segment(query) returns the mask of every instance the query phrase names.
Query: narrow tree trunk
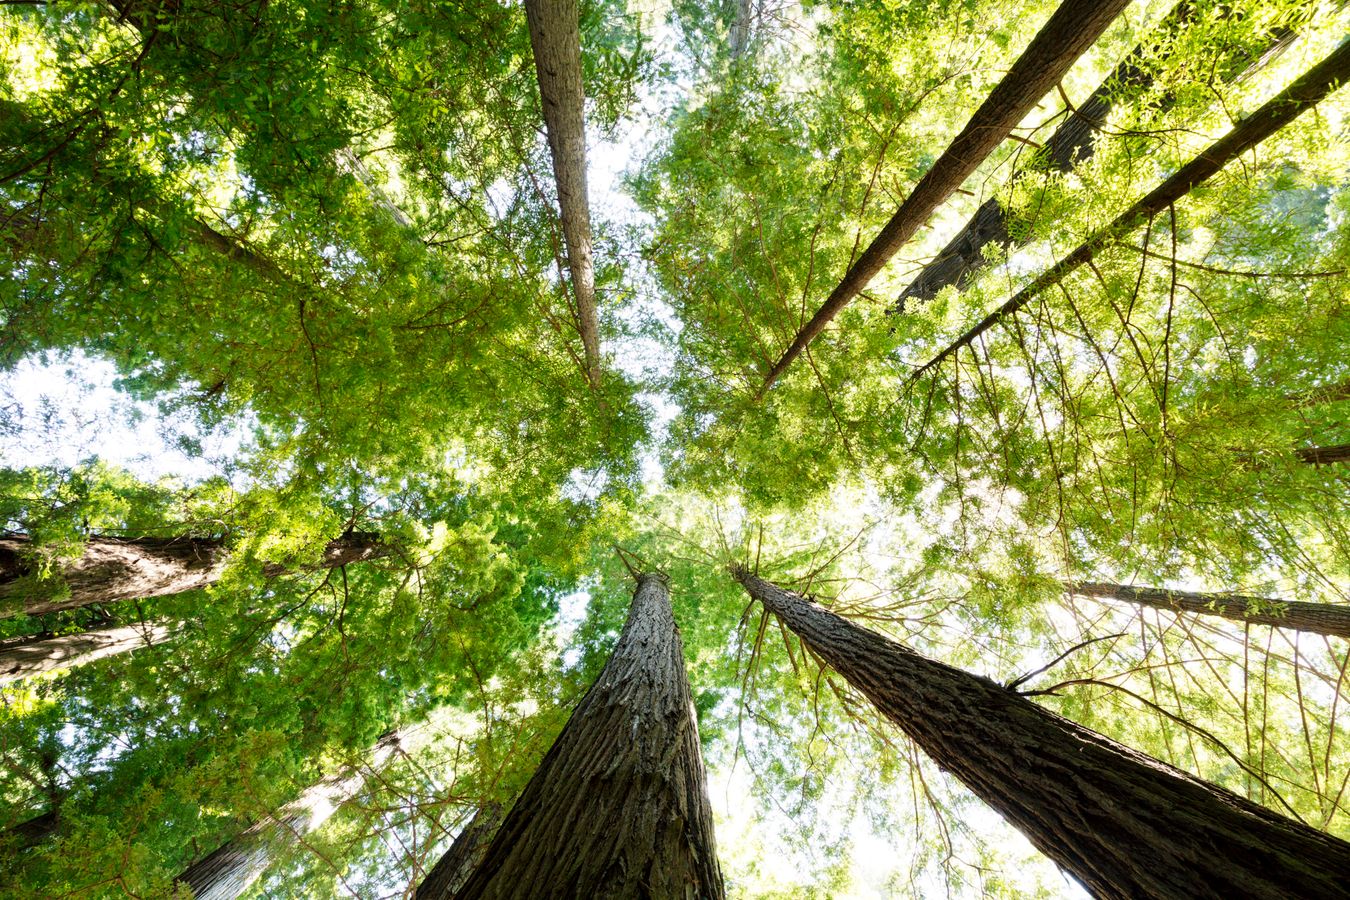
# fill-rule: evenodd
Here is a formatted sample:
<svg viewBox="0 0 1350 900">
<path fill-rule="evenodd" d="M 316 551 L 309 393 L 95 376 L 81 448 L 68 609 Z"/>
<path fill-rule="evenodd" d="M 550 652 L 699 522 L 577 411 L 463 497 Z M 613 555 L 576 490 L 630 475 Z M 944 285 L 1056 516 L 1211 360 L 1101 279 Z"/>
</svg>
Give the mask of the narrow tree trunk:
<svg viewBox="0 0 1350 900">
<path fill-rule="evenodd" d="M 482 806 L 470 822 L 460 831 L 450 847 L 427 874 L 414 893 L 414 900 L 433 900 L 453 897 L 463 886 L 470 874 L 480 866 L 490 843 L 502 821 L 504 811 L 500 804 L 493 803 Z"/>
<path fill-rule="evenodd" d="M 1053 88 L 1083 52 L 1088 49 L 1127 4 L 1129 0 L 1064 0 L 959 134 L 927 172 L 879 234 L 856 261 L 814 316 L 799 330 L 788 349 L 768 373 L 758 395 L 762 397 L 788 366 L 843 308 L 848 305 L 945 200 L 964 182 L 1047 92 Z"/>
<path fill-rule="evenodd" d="M 729 48 L 732 59 L 736 59 L 742 56 L 749 44 L 752 31 L 752 21 L 754 17 L 754 6 L 755 0 L 736 0 L 735 7 L 735 15 L 729 33 Z"/>
<path fill-rule="evenodd" d="M 1228 593 L 1201 593 L 1157 588 L 1095 583 L 1066 583 L 1066 589 L 1074 594 L 1100 599 L 1123 601 L 1164 610 L 1216 616 L 1251 624 L 1273 626 L 1350 639 L 1350 606 L 1322 603 L 1287 601 Z"/>
<path fill-rule="evenodd" d="M 357 793 L 365 782 L 365 769 L 376 770 L 384 766 L 399 748 L 399 732 L 386 733 L 375 745 L 366 765 L 320 781 L 272 816 L 255 824 L 187 869 L 177 880 L 192 889 L 195 900 L 231 900 L 242 895 L 266 871 L 274 852 L 280 844 L 292 843 L 323 824 L 341 804 Z"/>
<path fill-rule="evenodd" d="M 32 573 L 24 557 L 31 546 L 28 537 L 20 535 L 0 537 L 0 619 L 21 614 L 38 615 L 120 600 L 170 595 L 208 586 L 219 579 L 229 554 L 220 540 L 183 537 L 126 539 L 94 536 L 88 539 L 82 558 L 63 567 L 58 575 L 69 593 L 53 599 L 33 596 L 34 585 L 23 577 Z M 263 567 L 267 578 L 317 568 L 332 568 L 389 555 L 392 549 L 375 534 L 354 534 L 329 542 L 317 566 L 295 566 L 273 563 Z"/>
<path fill-rule="evenodd" d="M 1318 103 L 1350 77 L 1350 41 L 1346 43 L 1188 163 L 1022 290 L 943 350 L 911 376 L 909 384 L 972 342 L 991 327 L 1019 310 L 1041 293 L 1093 258 L 1094 254 L 1153 216 L 1161 212 L 1218 172 L 1230 161 L 1254 147 Z"/>
<path fill-rule="evenodd" d="M 542 895 L 579 898 L 723 898 L 695 715 L 685 673 L 681 639 L 672 616 L 667 578 L 651 574 L 641 576 L 623 633 L 599 677 L 581 702 L 502 824 L 483 861 L 456 898 L 534 898 Z M 418 892 L 418 900 L 438 900 L 447 895 Z"/>
<path fill-rule="evenodd" d="M 593 387 L 600 386 L 599 340 L 592 255 L 592 236 L 588 201 L 584 123 L 584 102 L 577 0 L 525 0 L 525 7 L 558 197 L 561 221 L 577 311 L 578 327 L 584 350 L 587 377 Z"/>
<path fill-rule="evenodd" d="M 28 849 L 44 842 L 56 831 L 59 821 L 59 813 L 55 808 L 46 812 L 28 819 L 5 830 L 0 836 L 0 849 L 13 853 Z"/>
<path fill-rule="evenodd" d="M 74 668 L 104 658 L 163 642 L 173 635 L 175 630 L 167 625 L 137 623 L 105 628 L 40 640 L 30 640 L 0 649 L 0 684 L 15 681 L 60 669 Z"/>
<path fill-rule="evenodd" d="M 1350 898 L 1350 844 L 1267 809 L 1128 748 L 1042 708 L 997 683 L 929 659 L 738 568 L 734 574 L 746 589 L 921 747 L 926 754 L 1017 827 L 1038 848 L 1100 898 Z"/>
<path fill-rule="evenodd" d="M 1100 130 L 1113 106 L 1124 91 L 1132 95 L 1147 89 L 1153 82 L 1152 75 L 1139 64 L 1149 49 L 1142 43 L 1112 73 L 1055 131 L 1040 151 L 1033 155 L 1030 166 L 1014 175 L 1014 182 L 1032 171 L 1052 169 L 1067 173 L 1077 164 L 1092 157 L 1095 151 L 1094 134 Z M 963 289 L 988 264 L 983 249 L 992 242 L 1004 248 L 1014 244 L 1008 230 L 1007 215 L 996 199 L 990 199 L 981 206 L 967 224 L 901 294 L 891 312 L 903 313 L 909 300 L 927 301 L 949 284 Z M 1256 62 L 1247 68 L 1224 73 L 1224 80 L 1235 81 L 1272 58 L 1295 37 L 1295 32 L 1282 29 L 1271 35 L 1270 45 L 1262 50 Z M 1194 15 L 1194 4 L 1182 1 L 1158 25 L 1156 32 L 1168 41 Z M 1165 99 L 1158 108 L 1165 111 L 1173 103 Z"/>
<path fill-rule="evenodd" d="M 1303 462 L 1315 465 L 1319 465 L 1350 461 L 1350 444 L 1334 445 L 1334 446 L 1299 448 L 1296 452 Z"/>
</svg>

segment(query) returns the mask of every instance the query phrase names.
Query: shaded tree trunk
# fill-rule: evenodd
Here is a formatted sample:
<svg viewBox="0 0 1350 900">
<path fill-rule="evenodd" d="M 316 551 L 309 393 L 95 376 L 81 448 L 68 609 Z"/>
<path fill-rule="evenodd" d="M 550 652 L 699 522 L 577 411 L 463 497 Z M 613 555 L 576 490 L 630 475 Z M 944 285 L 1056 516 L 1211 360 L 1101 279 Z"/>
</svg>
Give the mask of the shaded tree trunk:
<svg viewBox="0 0 1350 900">
<path fill-rule="evenodd" d="M 1350 844 L 1299 823 L 1117 743 L 1049 711 L 993 681 L 926 658 L 892 640 L 858 626 L 741 568 L 733 573 L 748 591 L 920 746 L 926 754 L 1019 829 L 1039 849 L 1099 897 L 1116 898 L 1350 897 Z"/>
<path fill-rule="evenodd" d="M 33 596 L 42 590 L 24 577 L 33 573 L 25 558 L 32 544 L 25 535 L 0 536 L 0 619 L 21 614 L 38 615 L 120 600 L 163 596 L 205 587 L 218 580 L 228 559 L 228 551 L 220 540 L 188 537 L 127 539 L 95 536 L 88 539 L 81 558 L 61 568 L 59 576 L 68 592 L 58 597 Z M 390 555 L 393 547 L 382 542 L 378 534 L 356 533 L 328 542 L 318 564 L 294 566 L 271 562 L 263 568 L 267 578 L 300 571 L 337 567 Z"/>
<path fill-rule="evenodd" d="M 1168 611 L 1217 616 L 1244 623 L 1273 626 L 1350 639 L 1350 607 L 1332 604 L 1281 600 L 1226 593 L 1201 593 L 1157 588 L 1095 583 L 1068 583 L 1065 588 L 1074 594 L 1100 599 L 1123 601 Z"/>
<path fill-rule="evenodd" d="M 599 334 L 596 309 L 591 228 L 587 187 L 583 89 L 577 0 L 524 0 L 557 192 L 563 235 L 576 305 L 578 328 L 584 348 L 586 375 L 592 387 L 600 386 Z"/>
<path fill-rule="evenodd" d="M 762 397 L 788 366 L 843 308 L 848 305 L 945 200 L 976 170 L 1045 94 L 1053 88 L 1083 52 L 1088 49 L 1127 4 L 1129 0 L 1064 0 L 966 125 L 918 183 L 887 224 L 856 261 L 812 318 L 800 329 L 787 350 L 767 374 L 758 396 Z"/>
<path fill-rule="evenodd" d="M 1332 446 L 1300 448 L 1295 452 L 1303 462 L 1315 465 L 1320 465 L 1350 461 L 1350 443 Z"/>
<path fill-rule="evenodd" d="M 28 640 L 0 648 L 0 684 L 30 677 L 60 669 L 74 668 L 104 658 L 163 642 L 174 634 L 175 628 L 160 624 L 136 623 L 50 638 Z"/>
<path fill-rule="evenodd" d="M 400 747 L 399 732 L 391 731 L 380 738 L 372 750 L 366 765 L 320 781 L 272 816 L 251 826 L 236 837 L 189 867 L 177 880 L 192 889 L 195 900 L 231 900 L 243 894 L 266 870 L 278 845 L 296 841 L 325 822 L 340 805 L 358 792 L 365 782 L 365 769 L 377 770 L 385 765 Z"/>
<path fill-rule="evenodd" d="M 46 812 L 28 819 L 5 830 L 0 837 L 0 847 L 10 852 L 18 852 L 38 845 L 44 842 L 56 832 L 59 822 L 59 813 L 55 808 Z"/>
<path fill-rule="evenodd" d="M 483 806 L 457 836 L 450 847 L 427 874 L 414 893 L 414 900 L 435 900 L 439 898 L 452 898 L 463 886 L 470 874 L 480 866 L 490 843 L 502 821 L 504 810 L 500 804 L 492 803 Z"/>
<path fill-rule="evenodd" d="M 1020 309 L 1044 291 L 1093 258 L 1094 254 L 1147 220 L 1161 212 L 1221 170 L 1228 163 L 1276 132 L 1322 100 L 1350 76 L 1350 42 L 1347 42 L 1197 156 L 1145 196 L 952 343 L 914 373 L 908 383 L 912 384 L 923 374 L 970 344 L 983 333 Z"/>
<path fill-rule="evenodd" d="M 641 575 L 624 630 L 599 677 L 580 703 L 507 816 L 486 854 L 456 898 L 535 898 L 543 891 L 557 898 L 720 898 L 724 896 L 694 712 L 684 667 L 681 638 L 674 622 L 665 575 Z M 418 900 L 441 900 L 432 896 L 419 890 Z"/>
<path fill-rule="evenodd" d="M 1152 74 L 1140 66 L 1148 48 L 1141 43 L 1111 74 L 1056 130 L 1032 159 L 1030 166 L 1014 175 L 1015 181 L 1034 171 L 1054 170 L 1068 172 L 1078 163 L 1092 157 L 1095 151 L 1093 135 L 1100 130 L 1113 105 L 1124 96 L 1138 95 L 1153 83 Z M 928 301 L 949 284 L 963 289 L 988 264 L 983 250 L 990 242 L 1006 248 L 1015 244 L 1009 233 L 1007 215 L 995 198 L 982 204 L 966 225 L 901 294 L 891 312 L 903 313 L 909 300 Z M 1271 59 L 1296 36 L 1294 31 L 1282 29 L 1271 35 L 1271 43 L 1251 66 L 1223 73 L 1226 81 L 1238 80 L 1243 74 Z M 1163 40 L 1170 39 L 1194 14 L 1194 4 L 1182 1 L 1158 25 L 1157 31 Z M 1173 104 L 1166 99 L 1159 108 L 1164 111 Z"/>
</svg>

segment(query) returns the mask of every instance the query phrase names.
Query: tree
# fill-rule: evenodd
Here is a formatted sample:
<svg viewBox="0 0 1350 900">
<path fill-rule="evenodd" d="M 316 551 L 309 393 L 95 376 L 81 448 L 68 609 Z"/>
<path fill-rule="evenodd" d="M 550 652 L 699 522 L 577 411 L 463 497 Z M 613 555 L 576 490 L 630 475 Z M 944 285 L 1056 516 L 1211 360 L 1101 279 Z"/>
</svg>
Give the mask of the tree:
<svg viewBox="0 0 1350 900">
<path fill-rule="evenodd" d="M 607 663 L 501 824 L 481 863 L 455 897 L 523 897 L 535 895 L 541 885 L 574 896 L 687 896 L 716 899 L 723 895 L 698 734 L 685 671 L 682 643 L 671 613 L 668 578 L 657 573 L 639 576 L 628 619 Z M 430 900 L 425 881 L 417 896 Z"/>
<path fill-rule="evenodd" d="M 1079 583 L 1066 586 L 1071 593 L 1102 599 L 1128 602 L 1159 609 L 1218 616 L 1232 620 L 1252 624 L 1288 628 L 1311 633 L 1350 638 L 1350 608 L 1330 603 L 1287 602 L 1276 599 L 1229 593 L 1204 593 L 1127 585 L 1092 583 Z"/>
<path fill-rule="evenodd" d="M 176 629 L 170 626 L 147 623 L 106 627 L 85 632 L 42 639 L 30 639 L 0 644 L 0 683 L 31 677 L 51 671 L 81 666 L 99 659 L 160 643 L 171 637 Z"/>
<path fill-rule="evenodd" d="M 567 258 L 576 305 L 577 323 L 584 349 L 586 375 L 593 388 L 600 387 L 599 333 L 596 312 L 594 265 L 586 174 L 584 99 L 577 3 L 572 0 L 559 1 L 531 0 L 525 6 L 551 156 Z"/>
<path fill-rule="evenodd" d="M 28 536 L 12 535 L 0 539 L 0 617 L 44 614 L 122 600 L 170 595 L 205 587 L 219 581 L 229 554 L 222 540 L 190 537 L 128 539 L 98 536 L 88 538 L 79 559 L 58 567 L 55 576 L 57 597 L 41 597 L 44 588 L 50 593 L 52 585 L 34 584 Z M 327 542 L 317 564 L 294 566 L 271 562 L 263 567 L 265 577 L 277 577 L 297 570 L 335 568 L 387 556 L 395 549 L 375 534 L 352 534 Z"/>
<path fill-rule="evenodd" d="M 317 828 L 335 811 L 336 807 L 360 790 L 366 778 L 363 768 L 378 772 L 400 748 L 399 732 L 393 731 L 381 736 L 369 753 L 364 765 L 327 778 L 307 789 L 275 814 L 250 826 L 236 837 L 193 864 L 180 876 L 179 881 L 191 888 L 195 900 L 231 900 L 244 894 L 266 869 L 277 843 L 301 841 L 308 832 Z"/>
<path fill-rule="evenodd" d="M 912 236 L 942 202 L 948 198 L 1008 134 L 1128 4 L 1116 1 L 1092 3 L 1065 0 L 956 138 L 922 178 L 884 228 L 858 258 L 816 313 L 797 333 L 789 346 L 767 374 L 758 396 L 762 396 L 819 332 L 862 291 L 883 266 Z"/>
<path fill-rule="evenodd" d="M 470 876 L 481 864 L 488 847 L 502 820 L 503 810 L 500 804 L 491 803 L 479 808 L 471 820 L 463 827 L 450 846 L 417 887 L 414 897 L 454 897 Z"/>
<path fill-rule="evenodd" d="M 1034 705 L 1011 688 L 933 661 L 756 576 L 745 568 L 733 572 L 748 592 L 918 744 L 922 750 L 1021 830 L 1038 848 L 1100 897 L 1253 896 L 1350 896 L 1350 845 L 1147 757 Z"/>
</svg>

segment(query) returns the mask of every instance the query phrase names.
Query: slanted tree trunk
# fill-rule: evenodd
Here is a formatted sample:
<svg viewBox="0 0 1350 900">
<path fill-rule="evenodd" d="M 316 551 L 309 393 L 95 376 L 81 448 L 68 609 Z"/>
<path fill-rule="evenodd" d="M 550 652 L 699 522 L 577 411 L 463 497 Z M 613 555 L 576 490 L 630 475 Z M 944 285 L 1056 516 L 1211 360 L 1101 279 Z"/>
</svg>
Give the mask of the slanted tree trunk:
<svg viewBox="0 0 1350 900">
<path fill-rule="evenodd" d="M 1047 92 L 1053 88 L 1083 52 L 1088 49 L 1127 4 L 1129 0 L 1064 0 L 959 134 L 926 173 L 883 229 L 854 263 L 814 316 L 800 329 L 787 350 L 767 374 L 758 396 L 762 397 L 788 366 L 843 308 L 848 305 L 945 200 L 966 180 Z"/>
<path fill-rule="evenodd" d="M 1122 95 L 1137 95 L 1153 84 L 1152 74 L 1139 65 L 1149 48 L 1141 43 L 1085 101 L 1078 105 L 1032 158 L 1030 166 L 1014 175 L 1014 181 L 1033 171 L 1055 170 L 1068 173 L 1076 164 L 1092 157 L 1095 151 L 1094 134 L 1100 130 L 1112 108 Z M 949 284 L 963 289 L 988 264 L 983 250 L 990 242 L 1005 248 L 1015 243 L 1009 234 L 1007 214 L 995 198 L 982 204 L 966 225 L 901 294 L 891 312 L 904 312 L 909 300 L 928 301 Z M 1294 31 L 1283 29 L 1271 35 L 1270 43 L 1251 66 L 1231 69 L 1222 73 L 1223 80 L 1236 80 L 1273 57 L 1296 36 Z M 1166 41 L 1194 16 L 1194 4 L 1184 1 L 1175 7 L 1155 30 Z M 1165 100 L 1160 106 L 1163 111 L 1172 105 Z"/>
<path fill-rule="evenodd" d="M 187 869 L 177 880 L 192 889 L 195 900 L 231 900 L 243 894 L 266 870 L 278 845 L 295 842 L 324 823 L 340 805 L 358 792 L 365 782 L 365 771 L 381 769 L 400 747 L 399 731 L 392 731 L 379 738 L 365 765 L 322 780 L 304 791 L 298 798 L 285 806 L 274 815 L 253 825 Z"/>
<path fill-rule="evenodd" d="M 1350 897 L 1350 844 L 1283 816 L 1106 738 L 1049 711 L 993 681 L 926 658 L 892 640 L 858 626 L 741 568 L 733 572 L 752 597 L 758 600 L 923 749 L 926 754 L 1019 829 L 1038 848 L 1100 898 L 1229 898 Z"/>
<path fill-rule="evenodd" d="M 983 333 L 1020 309 L 1044 291 L 1093 258 L 1094 254 L 1170 206 L 1220 171 L 1226 164 L 1257 145 L 1321 101 L 1350 77 L 1350 42 L 1347 42 L 1193 159 L 1111 222 L 945 348 L 910 377 L 908 385 L 970 344 Z"/>
<path fill-rule="evenodd" d="M 1073 594 L 1100 599 L 1122 601 L 1164 610 L 1214 616 L 1251 624 L 1272 626 L 1350 639 L 1350 606 L 1322 603 L 1287 601 L 1228 593 L 1202 593 L 1158 588 L 1096 583 L 1066 583 L 1066 589 Z"/>
<path fill-rule="evenodd" d="M 501 823 L 504 813 L 501 804 L 493 803 L 482 806 L 470 822 L 460 831 L 450 847 L 427 874 L 414 893 L 414 900 L 432 900 L 454 897 L 467 880 L 470 874 L 480 866 L 492 839 Z"/>
<path fill-rule="evenodd" d="M 666 576 L 641 575 L 626 624 L 612 655 L 504 821 L 481 863 L 456 898 L 534 898 L 543 895 L 582 898 L 720 898 L 724 896 L 695 718 L 682 656 L 682 643 L 672 615 Z M 418 892 L 418 900 L 438 900 L 447 895 Z"/>
<path fill-rule="evenodd" d="M 12 853 L 28 849 L 44 842 L 57 831 L 59 820 L 59 813 L 57 809 L 53 809 L 28 819 L 5 830 L 0 836 L 0 849 Z"/>
<path fill-rule="evenodd" d="M 564 240 L 576 305 L 578 325 L 585 356 L 586 375 L 592 387 L 600 386 L 599 340 L 592 255 L 592 238 L 588 200 L 584 122 L 584 99 L 577 0 L 526 0 L 525 6 L 557 192 Z"/>
<path fill-rule="evenodd" d="M 1320 465 L 1350 461 L 1350 443 L 1332 446 L 1300 448 L 1296 451 L 1299 457 L 1303 462 L 1315 465 Z"/>
<path fill-rule="evenodd" d="M 56 670 L 77 667 L 100 659 L 163 642 L 174 634 L 175 628 L 160 624 L 137 623 L 104 628 L 46 639 L 33 639 L 0 647 L 0 684 L 30 677 Z"/>
<path fill-rule="evenodd" d="M 0 619 L 21 614 L 38 615 L 83 607 L 95 603 L 170 595 L 208 586 L 218 580 L 227 561 L 228 551 L 220 540 L 187 537 L 127 539 L 95 536 L 88 539 L 81 558 L 61 568 L 59 575 L 68 593 L 54 598 L 34 596 L 34 585 L 23 577 L 32 573 L 25 557 L 32 545 L 25 535 L 0 536 Z M 272 562 L 263 568 L 267 578 L 318 568 L 333 568 L 389 555 L 392 550 L 377 534 L 354 533 L 328 543 L 317 565 L 290 566 Z"/>
</svg>

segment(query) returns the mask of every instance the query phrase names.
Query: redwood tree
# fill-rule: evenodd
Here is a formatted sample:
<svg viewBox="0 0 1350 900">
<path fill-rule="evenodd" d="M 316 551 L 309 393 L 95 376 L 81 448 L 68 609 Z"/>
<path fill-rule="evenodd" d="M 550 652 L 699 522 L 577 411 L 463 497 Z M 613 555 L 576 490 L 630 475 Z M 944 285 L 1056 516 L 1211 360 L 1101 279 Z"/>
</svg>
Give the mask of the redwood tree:
<svg viewBox="0 0 1350 900">
<path fill-rule="evenodd" d="M 668 580 L 663 574 L 640 575 L 627 622 L 611 656 L 503 822 L 481 863 L 455 898 L 538 897 L 544 885 L 552 896 L 721 898 L 723 894 L 696 720 L 684 667 L 682 643 L 670 605 Z M 447 897 L 449 893 L 428 893 L 425 880 L 418 894 L 419 900 Z"/>
<path fill-rule="evenodd" d="M 1040 707 L 1008 687 L 930 659 L 752 574 L 742 567 L 733 571 L 746 590 L 910 737 L 931 758 L 1024 833 L 1034 845 L 1101 898 L 1247 897 L 1350 897 L 1350 844 L 1258 805 L 1122 745 Z"/>
<path fill-rule="evenodd" d="M 164 624 L 134 623 L 49 638 L 18 639 L 0 643 L 0 684 L 33 676 L 55 670 L 80 666 L 106 657 L 157 644 L 172 636 L 174 629 Z"/>
<path fill-rule="evenodd" d="M 1094 583 L 1067 584 L 1069 592 L 1094 598 L 1123 601 L 1160 609 L 1216 616 L 1251 624 L 1275 626 L 1313 633 L 1350 638 L 1350 606 L 1325 603 L 1289 601 L 1230 593 L 1205 593 L 1126 585 Z"/>
</svg>

